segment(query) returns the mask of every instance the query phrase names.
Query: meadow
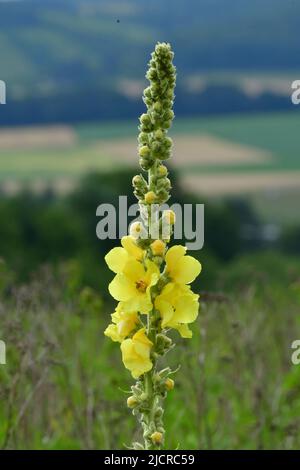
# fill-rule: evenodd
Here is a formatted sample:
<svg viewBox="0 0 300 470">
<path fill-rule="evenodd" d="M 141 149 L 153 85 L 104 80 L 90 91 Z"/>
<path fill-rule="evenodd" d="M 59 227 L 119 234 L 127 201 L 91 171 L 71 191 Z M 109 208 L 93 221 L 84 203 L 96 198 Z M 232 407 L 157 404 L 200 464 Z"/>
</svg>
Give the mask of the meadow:
<svg viewBox="0 0 300 470">
<path fill-rule="evenodd" d="M 300 367 L 291 363 L 291 342 L 300 337 L 299 311 L 300 303 L 299 261 L 265 255 L 243 257 L 237 262 L 228 264 L 225 270 L 217 272 L 215 281 L 220 290 L 213 292 L 202 292 L 200 315 L 193 329 L 193 339 L 182 341 L 175 333 L 176 349 L 167 356 L 168 365 L 181 367 L 175 378 L 175 389 L 169 393 L 166 402 L 165 420 L 167 432 L 166 449 L 299 449 L 300 411 Z M 121 449 L 130 444 L 132 437 L 140 438 L 135 419 L 126 406 L 126 397 L 132 380 L 121 364 L 119 346 L 103 336 L 103 331 L 109 321 L 110 307 L 103 302 L 99 292 L 90 288 L 78 288 L 76 277 L 66 275 L 66 270 L 55 271 L 45 266 L 26 284 L 19 286 L 13 285 L 11 273 L 2 271 L 2 292 L 0 305 L 1 337 L 7 342 L 7 366 L 0 366 L 1 393 L 0 408 L 0 446 L 5 449 L 81 449 Z M 278 276 L 264 268 L 268 265 L 277 270 Z"/>
<path fill-rule="evenodd" d="M 110 275 L 102 260 L 111 245 L 95 238 L 95 207 L 102 201 L 116 201 L 119 194 L 128 193 L 136 159 L 135 151 L 136 121 L 117 124 L 97 123 L 46 129 L 29 136 L 30 129 L 0 131 L 0 163 L 1 185 L 4 192 L 0 201 L 1 234 L 0 281 L 0 339 L 7 344 L 7 365 L 0 365 L 0 446 L 4 449 L 121 449 L 140 437 L 135 418 L 125 405 L 132 379 L 121 363 L 119 347 L 103 336 L 113 308 L 106 292 Z M 167 355 L 168 366 L 181 367 L 175 378 L 175 388 L 166 398 L 166 449 L 299 449 L 300 367 L 291 363 L 291 343 L 300 337 L 299 309 L 300 305 L 299 246 L 296 230 L 290 257 L 275 244 L 265 247 L 264 242 L 241 239 L 244 224 L 256 224 L 256 214 L 247 204 L 252 201 L 264 223 L 299 223 L 298 199 L 300 181 L 299 142 L 297 138 L 298 117 L 295 113 L 178 120 L 171 131 L 179 151 L 174 157 L 173 196 L 177 201 L 202 201 L 202 192 L 207 199 L 205 248 L 195 255 L 204 265 L 195 289 L 202 297 L 199 318 L 193 326 L 193 339 L 183 341 L 175 334 L 176 350 Z M 212 187 L 206 194 L 204 184 L 211 178 L 230 179 L 233 186 L 235 175 L 239 181 L 239 199 L 234 204 L 228 197 L 231 193 Z M 241 175 L 267 180 L 271 173 L 278 176 L 268 188 L 248 188 L 241 185 Z M 10 197 L 24 185 L 34 190 Z M 296 182 L 292 185 L 283 177 L 290 172 Z M 57 188 L 54 192 L 43 191 L 48 187 Z M 183 153 L 184 148 L 189 148 L 189 156 Z M 57 197 L 58 191 L 69 195 Z M 81 181 L 86 172 L 92 173 Z M 81 180 L 76 191 L 74 184 Z"/>
</svg>

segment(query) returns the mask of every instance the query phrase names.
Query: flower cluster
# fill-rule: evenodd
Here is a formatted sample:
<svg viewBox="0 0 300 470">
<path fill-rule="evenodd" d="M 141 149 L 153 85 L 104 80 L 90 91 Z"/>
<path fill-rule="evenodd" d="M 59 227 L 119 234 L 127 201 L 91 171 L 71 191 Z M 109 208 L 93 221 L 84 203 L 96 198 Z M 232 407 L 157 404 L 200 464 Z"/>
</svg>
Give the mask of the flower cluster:
<svg viewBox="0 0 300 470">
<path fill-rule="evenodd" d="M 152 55 L 147 76 L 151 85 L 144 91 L 144 100 L 148 111 L 140 117 L 139 151 L 141 168 L 148 171 L 148 181 L 141 175 L 136 175 L 133 179 L 134 192 L 139 202 L 141 216 L 142 220 L 131 225 L 129 235 L 122 238 L 120 247 L 113 248 L 105 257 L 107 265 L 116 274 L 109 286 L 109 293 L 118 302 L 115 312 L 111 315 L 112 322 L 105 331 L 105 335 L 120 343 L 123 363 L 137 381 L 131 389 L 131 394 L 126 403 L 139 418 L 143 428 L 144 445 L 134 442 L 133 448 L 157 449 L 162 446 L 165 432 L 162 421 L 163 410 L 161 404 L 168 391 L 173 390 L 174 382 L 171 376 L 175 372 L 168 368 L 158 371 L 158 359 L 169 351 L 174 345 L 168 334 L 169 329 L 174 329 L 184 338 L 192 338 L 192 332 L 188 326 L 197 318 L 199 306 L 198 295 L 192 292 L 190 285 L 201 271 L 201 265 L 196 259 L 186 254 L 186 247 L 178 245 L 168 248 L 168 244 L 175 221 L 175 213 L 171 210 L 165 210 L 154 222 L 152 207 L 168 201 L 171 185 L 166 167 L 161 163 L 171 155 L 172 142 L 167 133 L 174 115 L 172 109 L 174 96 L 175 76 L 175 68 L 172 63 L 173 55 L 169 44 L 158 43 Z M 169 228 L 168 236 L 164 236 L 163 225 Z M 153 238 L 153 223 L 158 230 Z"/>
</svg>

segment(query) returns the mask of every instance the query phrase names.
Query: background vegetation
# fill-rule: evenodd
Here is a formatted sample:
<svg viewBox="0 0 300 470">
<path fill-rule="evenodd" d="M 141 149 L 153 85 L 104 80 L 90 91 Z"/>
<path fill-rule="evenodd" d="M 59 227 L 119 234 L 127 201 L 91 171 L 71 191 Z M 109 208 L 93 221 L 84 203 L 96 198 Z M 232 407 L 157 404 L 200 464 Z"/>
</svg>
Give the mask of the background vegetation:
<svg viewBox="0 0 300 470">
<path fill-rule="evenodd" d="M 175 49 L 178 72 L 175 125 L 170 132 L 179 151 L 171 162 L 172 202 L 205 203 L 205 248 L 192 254 L 203 263 L 203 271 L 193 289 L 201 294 L 201 309 L 192 340 L 181 341 L 176 335 L 177 348 L 166 360 L 175 367 L 181 362 L 175 385 L 166 402 L 167 449 L 299 449 L 300 367 L 291 363 L 291 343 L 300 337 L 300 218 L 299 109 L 291 106 L 290 83 L 299 77 L 298 4 L 291 0 L 188 0 L 125 0 L 25 0 L 17 2 L 0 2 L 0 80 L 7 80 L 7 104 L 0 107 L 0 336 L 7 344 L 7 365 L 0 365 L 0 447 L 7 449 L 124 448 L 138 432 L 134 420 L 126 406 L 126 392 L 133 381 L 121 364 L 119 347 L 102 336 L 113 308 L 106 289 L 111 276 L 102 258 L 115 242 L 96 238 L 96 207 L 103 202 L 118 205 L 118 195 L 129 195 L 129 204 L 135 202 L 131 192 L 131 179 L 137 170 L 136 142 L 137 117 L 144 109 L 141 97 L 147 60 L 156 40 L 169 40 Z"/>
</svg>

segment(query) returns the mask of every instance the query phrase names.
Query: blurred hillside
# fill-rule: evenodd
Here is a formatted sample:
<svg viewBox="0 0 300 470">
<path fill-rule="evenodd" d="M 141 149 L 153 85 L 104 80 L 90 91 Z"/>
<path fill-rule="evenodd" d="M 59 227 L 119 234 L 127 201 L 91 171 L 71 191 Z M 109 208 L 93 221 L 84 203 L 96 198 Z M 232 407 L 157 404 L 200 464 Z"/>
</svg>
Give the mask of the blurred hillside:
<svg viewBox="0 0 300 470">
<path fill-rule="evenodd" d="M 283 109 L 290 107 L 290 84 L 300 70 L 297 19 L 300 13 L 300 4 L 291 0 L 239 0 L 166 0 L 162 2 L 155 0 L 25 0 L 16 2 L 0 2 L 0 48 L 1 80 L 6 80 L 9 106 L 0 109 L 0 124 L 19 124 L 37 122 L 62 122 L 101 119 L 135 117 L 142 107 L 140 99 L 146 62 L 156 41 L 170 41 L 176 53 L 176 62 L 179 72 L 176 107 L 177 114 L 187 115 L 205 113 Z"/>
</svg>

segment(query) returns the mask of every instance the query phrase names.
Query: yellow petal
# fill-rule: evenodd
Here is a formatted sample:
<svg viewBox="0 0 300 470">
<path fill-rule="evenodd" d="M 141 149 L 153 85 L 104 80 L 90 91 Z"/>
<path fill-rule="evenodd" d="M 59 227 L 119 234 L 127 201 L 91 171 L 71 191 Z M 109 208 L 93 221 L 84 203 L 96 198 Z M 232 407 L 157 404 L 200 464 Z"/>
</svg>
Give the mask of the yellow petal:
<svg viewBox="0 0 300 470">
<path fill-rule="evenodd" d="M 146 263 L 146 269 L 147 267 L 146 273 L 144 279 L 148 285 L 148 286 L 152 286 L 156 284 L 158 281 L 160 274 L 160 272 L 158 266 L 153 262 L 149 260 Z"/>
<path fill-rule="evenodd" d="M 141 363 L 137 364 L 137 366 L 131 371 L 133 378 L 137 379 L 139 377 L 145 373 L 152 369 L 153 365 L 150 359 L 146 359 Z"/>
<path fill-rule="evenodd" d="M 117 330 L 117 326 L 114 324 L 110 324 L 106 329 L 103 334 L 111 339 L 115 342 L 121 342 L 122 340 L 119 335 Z"/>
<path fill-rule="evenodd" d="M 116 247 L 109 251 L 105 257 L 105 260 L 110 270 L 111 270 L 116 273 L 118 273 L 122 272 L 127 262 L 129 257 L 127 252 L 124 248 L 120 247 Z"/>
<path fill-rule="evenodd" d="M 186 247 L 180 245 L 177 245 L 173 246 L 167 251 L 165 259 L 166 260 L 167 268 L 168 271 L 172 271 L 176 266 L 178 260 L 184 256 L 186 252 Z"/>
<path fill-rule="evenodd" d="M 146 334 L 145 332 L 145 328 L 142 328 L 136 332 L 132 339 L 134 340 L 132 341 L 138 341 L 142 343 L 151 347 L 153 344 L 149 339 Z"/>
<path fill-rule="evenodd" d="M 162 320 L 162 326 L 163 328 L 168 325 L 168 324 L 172 319 L 174 312 L 172 305 L 168 302 L 164 300 L 163 299 L 162 297 L 158 296 L 155 301 L 155 306 L 160 313 Z"/>
<path fill-rule="evenodd" d="M 110 284 L 109 285 L 109 291 L 112 297 L 119 301 L 127 301 L 135 295 L 135 290 L 133 285 L 127 278 L 127 277 L 122 274 L 117 274 Z"/>
<path fill-rule="evenodd" d="M 173 281 L 174 279 L 177 283 L 188 284 L 194 281 L 195 278 L 200 274 L 201 270 L 201 265 L 199 261 L 194 258 L 190 256 L 184 256 L 178 260 L 176 265 L 170 274 L 171 274 Z"/>
<path fill-rule="evenodd" d="M 129 279 L 134 283 L 143 279 L 145 275 L 145 270 L 141 262 L 135 261 L 137 260 L 132 259 L 129 263 L 127 263 L 125 268 L 124 269 L 124 273 L 128 279 Z"/>
<path fill-rule="evenodd" d="M 125 236 L 121 239 L 121 243 L 124 248 L 130 256 L 131 256 L 137 260 L 141 260 L 143 257 L 143 250 L 139 247 L 137 245 L 134 240 L 131 236 Z"/>
<path fill-rule="evenodd" d="M 127 336 L 132 332 L 136 326 L 138 322 L 138 315 L 136 312 L 132 312 L 128 313 L 122 312 L 122 314 L 120 317 L 120 319 L 117 324 L 117 329 L 119 336 L 123 339 Z"/>
<path fill-rule="evenodd" d="M 124 309 L 127 311 L 131 311 L 135 310 L 143 314 L 147 314 L 151 311 L 153 307 L 150 296 L 147 295 L 147 293 L 143 293 L 143 294 L 136 291 L 135 292 L 135 293 L 129 300 L 124 303 Z"/>
<path fill-rule="evenodd" d="M 125 367 L 131 371 L 133 377 L 137 378 L 144 373 L 151 369 L 153 365 L 150 359 L 150 349 L 152 344 L 146 336 L 145 333 L 145 329 L 141 329 L 134 335 L 132 339 L 127 339 L 121 343 L 122 359 Z M 138 343 L 148 349 L 147 350 L 147 354 L 143 357 L 138 354 L 136 350 L 136 344 Z"/>
<path fill-rule="evenodd" d="M 192 332 L 188 327 L 186 324 L 181 324 L 176 326 L 177 331 L 180 333 L 181 337 L 186 338 L 192 338 Z"/>
<path fill-rule="evenodd" d="M 197 296 L 195 297 L 192 295 L 184 295 L 179 298 L 176 303 L 175 313 L 172 319 L 177 323 L 191 323 L 195 321 L 198 315 L 199 308 L 199 304 L 197 300 Z"/>
</svg>

